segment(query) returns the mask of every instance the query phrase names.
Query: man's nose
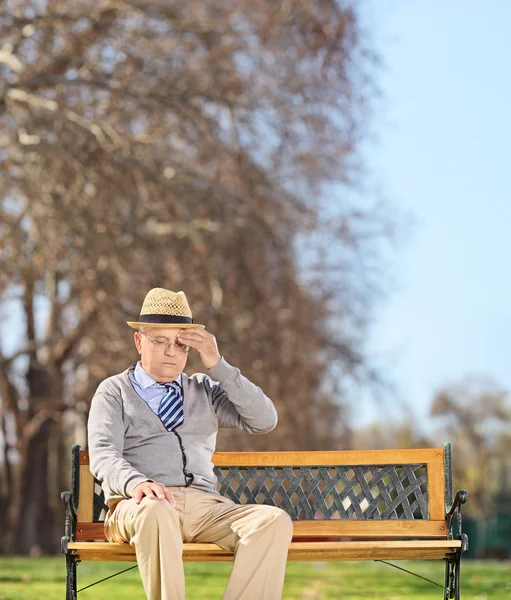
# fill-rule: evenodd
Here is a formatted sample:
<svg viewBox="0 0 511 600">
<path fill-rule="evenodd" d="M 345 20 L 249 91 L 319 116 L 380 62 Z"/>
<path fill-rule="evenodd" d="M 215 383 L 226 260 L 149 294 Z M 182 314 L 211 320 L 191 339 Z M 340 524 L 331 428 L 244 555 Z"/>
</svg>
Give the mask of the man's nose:
<svg viewBox="0 0 511 600">
<path fill-rule="evenodd" d="M 176 356 L 177 354 L 174 343 L 168 343 L 165 350 L 165 355 L 172 356 Z"/>
</svg>

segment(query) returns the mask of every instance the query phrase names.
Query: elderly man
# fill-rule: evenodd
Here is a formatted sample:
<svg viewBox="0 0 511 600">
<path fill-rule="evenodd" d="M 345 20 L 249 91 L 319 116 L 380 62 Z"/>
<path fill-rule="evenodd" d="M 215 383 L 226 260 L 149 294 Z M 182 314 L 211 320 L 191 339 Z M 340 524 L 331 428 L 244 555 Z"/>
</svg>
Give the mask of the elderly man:
<svg viewBox="0 0 511 600">
<path fill-rule="evenodd" d="M 135 330 L 134 339 L 141 360 L 121 373 L 107 379 L 100 384 L 92 401 L 88 424 L 88 439 L 91 471 L 102 483 L 109 509 L 105 521 L 105 533 L 108 540 L 129 543 L 134 546 L 145 591 L 149 600 L 177 600 L 186 598 L 182 556 L 182 542 L 213 542 L 234 553 L 234 563 L 223 600 L 272 600 L 281 598 L 288 550 L 292 535 L 292 524 L 288 515 L 278 508 L 264 505 L 238 505 L 217 493 L 212 461 L 218 427 L 236 428 L 253 434 L 270 432 L 277 425 L 277 415 L 272 401 L 219 354 L 215 337 L 201 325 L 195 324 L 184 293 L 156 288 L 147 293 L 138 322 L 127 322 Z M 183 373 L 190 348 L 197 350 L 208 373 L 189 376 Z"/>
</svg>

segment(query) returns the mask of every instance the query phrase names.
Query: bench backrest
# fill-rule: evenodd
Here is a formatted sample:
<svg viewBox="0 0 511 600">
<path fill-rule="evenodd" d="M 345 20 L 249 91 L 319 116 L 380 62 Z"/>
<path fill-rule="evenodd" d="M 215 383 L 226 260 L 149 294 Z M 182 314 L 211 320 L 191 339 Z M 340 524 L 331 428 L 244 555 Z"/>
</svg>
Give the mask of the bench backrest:
<svg viewBox="0 0 511 600">
<path fill-rule="evenodd" d="M 277 506 L 287 511 L 294 522 L 294 535 L 303 538 L 347 537 L 354 538 L 447 538 L 446 513 L 452 502 L 451 444 L 444 444 L 444 448 L 399 450 L 284 452 L 217 452 L 213 457 L 219 492 L 238 503 L 262 503 Z M 103 522 L 107 509 L 100 483 L 90 473 L 88 452 L 73 446 L 72 486 L 78 512 L 76 540 L 104 539 Z"/>
</svg>

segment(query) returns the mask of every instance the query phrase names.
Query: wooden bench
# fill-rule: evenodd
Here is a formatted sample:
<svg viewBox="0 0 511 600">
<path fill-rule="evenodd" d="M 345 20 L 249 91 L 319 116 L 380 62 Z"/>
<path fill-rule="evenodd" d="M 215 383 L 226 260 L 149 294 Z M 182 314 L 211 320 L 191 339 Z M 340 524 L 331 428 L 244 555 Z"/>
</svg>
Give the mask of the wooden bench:
<svg viewBox="0 0 511 600">
<path fill-rule="evenodd" d="M 459 598 L 460 555 L 468 546 L 467 536 L 461 533 L 461 506 L 466 500 L 468 492 L 461 490 L 452 498 L 451 444 L 445 444 L 443 448 L 404 450 L 285 452 L 218 452 L 213 457 L 219 492 L 238 503 L 262 503 L 277 506 L 289 513 L 294 523 L 294 537 L 289 550 L 289 561 L 316 561 L 442 559 L 446 560 L 444 598 Z M 77 562 L 89 560 L 112 561 L 136 561 L 135 550 L 128 544 L 109 543 L 105 539 L 103 521 L 107 510 L 100 483 L 90 474 L 88 453 L 73 445 L 72 456 L 72 490 L 62 494 L 66 515 L 62 551 L 66 556 L 66 600 L 77 599 Z M 234 555 L 213 544 L 184 544 L 183 560 L 188 561 L 231 561 Z M 454 533 L 454 523 L 458 523 L 456 539 Z"/>
</svg>

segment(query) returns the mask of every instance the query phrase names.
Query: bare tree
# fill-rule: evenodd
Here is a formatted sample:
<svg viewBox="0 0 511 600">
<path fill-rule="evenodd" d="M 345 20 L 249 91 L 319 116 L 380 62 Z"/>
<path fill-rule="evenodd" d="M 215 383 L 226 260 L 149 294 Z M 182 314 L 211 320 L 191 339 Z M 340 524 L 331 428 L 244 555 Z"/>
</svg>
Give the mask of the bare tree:
<svg viewBox="0 0 511 600">
<path fill-rule="evenodd" d="M 423 433 L 419 432 L 416 423 L 411 420 L 406 420 L 399 422 L 393 422 L 380 420 L 354 430 L 352 431 L 353 447 L 357 449 L 383 449 L 406 448 L 425 448 L 433 446 L 431 440 Z"/>
<path fill-rule="evenodd" d="M 510 457 L 511 439 L 509 428 L 511 421 L 511 406 L 508 393 L 488 378 L 471 376 L 458 383 L 443 388 L 436 393 L 430 414 L 442 423 L 442 434 L 452 441 L 455 449 L 455 458 L 453 462 L 454 476 L 459 482 L 458 487 L 469 489 L 470 501 L 466 508 L 473 514 L 488 515 L 494 510 L 493 499 L 496 494 L 503 491 L 502 474 L 511 473 L 511 461 Z"/>
<path fill-rule="evenodd" d="M 84 427 L 90 399 L 100 380 L 123 369 L 136 358 L 125 321 L 137 316 L 144 294 L 153 286 L 185 290 L 197 316 L 215 334 L 226 357 L 276 399 L 281 425 L 269 437 L 224 435 L 219 447 L 336 448 L 346 443 L 347 424 L 343 418 L 342 393 L 347 378 L 365 379 L 373 374 L 362 348 L 379 266 L 375 257 L 392 224 L 383 211 L 358 201 L 353 192 L 362 174 L 357 152 L 374 90 L 370 79 L 375 60 L 367 46 L 354 3 L 323 0 L 317 2 L 244 0 L 234 3 L 174 1 L 108 0 L 88 1 L 49 0 L 4 2 L 0 15 L 0 154 L 1 218 L 0 299 L 2 309 L 0 359 L 0 552 L 54 552 L 61 533 L 59 492 L 68 486 L 68 448 L 71 441 L 85 442 Z M 202 369 L 192 357 L 190 371 Z"/>
</svg>

